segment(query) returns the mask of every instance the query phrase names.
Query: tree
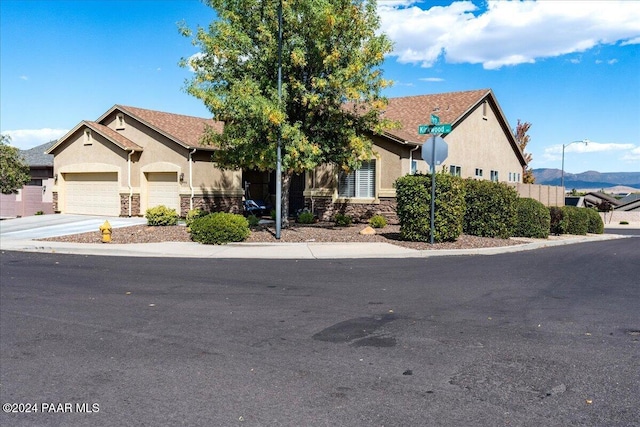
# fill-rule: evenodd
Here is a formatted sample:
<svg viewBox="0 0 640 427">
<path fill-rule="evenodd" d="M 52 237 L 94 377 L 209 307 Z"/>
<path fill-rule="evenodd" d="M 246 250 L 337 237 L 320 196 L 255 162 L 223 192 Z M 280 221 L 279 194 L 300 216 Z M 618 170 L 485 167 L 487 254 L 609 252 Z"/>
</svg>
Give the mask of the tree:
<svg viewBox="0 0 640 427">
<path fill-rule="evenodd" d="M 201 53 L 180 62 L 194 70 L 194 76 L 186 83 L 186 91 L 203 101 L 215 119 L 225 123 L 222 134 L 209 131 L 205 136 L 205 142 L 219 148 L 212 159 L 222 168 L 234 169 L 241 168 L 271 171 L 276 169 L 276 145 L 279 137 L 282 145 L 282 213 L 286 220 L 288 212 L 288 191 L 291 176 L 327 163 L 337 165 L 347 171 L 358 168 L 372 156 L 372 143 L 368 135 L 392 127 L 393 123 L 381 117 L 387 102 L 380 92 L 391 83 L 384 79 L 379 68 L 393 45 L 385 35 L 377 33 L 379 22 L 375 0 L 282 0 L 283 27 L 282 60 L 282 99 L 280 103 L 277 89 L 278 69 L 278 0 L 207 0 L 208 5 L 216 11 L 218 19 L 210 24 L 209 29 L 198 28 L 192 42 L 201 49 Z M 181 33 L 191 38 L 191 31 L 183 25 Z"/>
<path fill-rule="evenodd" d="M 30 171 L 28 166 L 21 157 L 18 148 L 7 145 L 12 141 L 9 135 L 1 135 L 0 140 L 0 191 L 4 194 L 11 194 L 15 193 L 27 183 L 30 181 Z"/>
<path fill-rule="evenodd" d="M 530 140 L 530 137 L 527 133 L 530 127 L 531 127 L 531 123 L 526 122 L 522 122 L 518 118 L 516 129 L 514 133 L 515 140 L 523 153 L 526 164 L 523 168 L 523 182 L 526 183 L 531 183 L 531 184 L 535 182 L 535 178 L 531 169 L 528 165 L 532 160 L 532 153 L 525 153 L 525 149 Z"/>
</svg>

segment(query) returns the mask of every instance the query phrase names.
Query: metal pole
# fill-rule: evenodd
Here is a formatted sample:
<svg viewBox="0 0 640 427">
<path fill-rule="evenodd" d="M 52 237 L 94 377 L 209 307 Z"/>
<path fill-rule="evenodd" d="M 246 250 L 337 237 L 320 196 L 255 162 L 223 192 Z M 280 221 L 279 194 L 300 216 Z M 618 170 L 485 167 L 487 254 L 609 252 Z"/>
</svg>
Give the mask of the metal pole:
<svg viewBox="0 0 640 427">
<path fill-rule="evenodd" d="M 436 138 L 435 133 L 432 137 L 432 145 L 431 168 L 431 196 L 430 219 L 430 244 L 434 244 L 435 222 L 435 188 L 436 184 L 435 173 L 435 144 Z"/>
<path fill-rule="evenodd" d="M 565 146 L 563 143 L 562 150 L 562 159 L 561 178 L 561 187 L 563 187 L 563 192 L 564 190 L 564 160 Z"/>
<path fill-rule="evenodd" d="M 277 148 L 276 181 L 276 239 L 280 239 L 281 235 L 282 217 L 282 164 L 281 141 L 281 126 L 280 124 L 278 129 Z M 278 99 L 279 107 L 281 106 L 282 96 L 282 0 L 280 0 L 278 8 Z"/>
</svg>

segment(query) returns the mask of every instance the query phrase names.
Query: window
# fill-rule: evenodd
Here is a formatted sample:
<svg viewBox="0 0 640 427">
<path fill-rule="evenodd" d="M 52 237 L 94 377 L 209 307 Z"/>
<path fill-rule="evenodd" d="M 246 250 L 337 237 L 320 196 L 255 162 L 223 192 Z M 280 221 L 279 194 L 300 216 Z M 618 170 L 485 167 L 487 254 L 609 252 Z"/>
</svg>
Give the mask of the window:
<svg viewBox="0 0 640 427">
<path fill-rule="evenodd" d="M 91 134 L 91 130 L 89 129 L 85 129 L 84 134 L 85 134 L 84 145 L 91 145 L 92 143 Z"/>
<path fill-rule="evenodd" d="M 484 120 L 487 120 L 487 101 L 485 100 L 482 105 L 482 115 Z"/>
<path fill-rule="evenodd" d="M 508 182 L 513 182 L 513 173 L 511 172 L 509 172 Z"/>
<path fill-rule="evenodd" d="M 412 175 L 417 173 L 417 161 L 415 160 L 411 160 L 411 173 Z"/>
<path fill-rule="evenodd" d="M 450 167 L 450 173 L 451 175 L 460 177 L 461 175 L 461 168 L 460 166 L 452 165 Z"/>
<path fill-rule="evenodd" d="M 492 170 L 491 169 L 490 176 L 491 181 L 496 182 L 498 182 L 499 178 L 498 173 L 498 171 Z"/>
<path fill-rule="evenodd" d="M 475 171 L 475 177 L 480 178 L 484 177 L 483 176 L 483 169 L 479 168 L 476 168 Z"/>
<path fill-rule="evenodd" d="M 338 193 L 340 197 L 369 198 L 375 197 L 375 160 L 363 162 L 361 169 L 355 170 L 348 174 L 344 172 L 340 172 L 339 179 L 339 186 Z"/>
</svg>

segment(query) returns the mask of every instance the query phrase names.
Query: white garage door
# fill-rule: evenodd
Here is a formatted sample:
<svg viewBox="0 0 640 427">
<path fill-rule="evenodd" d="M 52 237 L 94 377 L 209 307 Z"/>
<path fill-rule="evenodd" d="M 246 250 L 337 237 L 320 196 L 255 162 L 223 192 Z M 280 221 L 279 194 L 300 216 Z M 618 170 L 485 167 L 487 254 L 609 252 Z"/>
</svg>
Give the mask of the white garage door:
<svg viewBox="0 0 640 427">
<path fill-rule="evenodd" d="M 119 216 L 120 212 L 120 198 L 117 177 L 117 173 L 68 173 L 64 175 L 65 183 L 65 193 L 66 203 L 65 213 L 98 215 L 113 216 Z"/>
<path fill-rule="evenodd" d="M 147 173 L 147 207 L 150 208 L 162 205 L 175 210 L 180 214 L 180 209 L 179 186 L 177 180 L 177 172 L 155 172 L 153 173 Z"/>
</svg>

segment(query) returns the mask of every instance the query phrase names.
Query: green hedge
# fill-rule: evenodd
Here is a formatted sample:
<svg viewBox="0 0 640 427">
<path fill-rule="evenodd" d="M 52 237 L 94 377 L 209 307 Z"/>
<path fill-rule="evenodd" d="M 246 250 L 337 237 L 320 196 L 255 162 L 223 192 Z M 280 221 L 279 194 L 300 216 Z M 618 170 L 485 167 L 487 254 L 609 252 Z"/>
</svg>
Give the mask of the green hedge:
<svg viewBox="0 0 640 427">
<path fill-rule="evenodd" d="M 145 217 L 149 226 L 170 226 L 178 224 L 178 215 L 175 209 L 171 209 L 163 205 L 161 205 L 146 210 Z"/>
<path fill-rule="evenodd" d="M 405 176 L 395 180 L 398 219 L 400 223 L 400 230 L 401 238 L 405 240 L 426 242 L 430 240 L 431 175 L 418 174 Z M 462 234 L 463 219 L 465 210 L 464 187 L 462 179 L 446 174 L 436 174 L 435 217 L 435 225 L 434 242 L 454 241 Z"/>
<path fill-rule="evenodd" d="M 530 198 L 519 198 L 516 202 L 516 223 L 513 235 L 519 237 L 542 238 L 547 238 L 550 231 L 550 211 L 540 202 Z"/>
<path fill-rule="evenodd" d="M 600 215 L 596 209 L 590 208 L 586 209 L 589 219 L 588 233 L 599 234 L 604 234 L 604 224 L 602 219 Z"/>
<path fill-rule="evenodd" d="M 249 236 L 250 232 L 248 221 L 244 216 L 235 214 L 221 212 L 217 212 L 206 216 L 194 219 L 190 227 L 191 237 L 193 241 L 205 244 L 223 244 L 231 242 L 238 242 L 243 241 Z"/>
<path fill-rule="evenodd" d="M 463 231 L 467 234 L 477 236 L 507 238 L 512 236 L 516 223 L 516 206 L 518 195 L 516 190 L 506 184 L 483 180 L 465 179 L 465 196 L 466 208 L 464 219 Z"/>
<path fill-rule="evenodd" d="M 561 208 L 567 225 L 566 232 L 567 234 L 578 235 L 586 235 L 589 229 L 589 215 L 586 208 L 580 208 L 573 206 L 565 206 Z"/>
<path fill-rule="evenodd" d="M 553 206 L 549 207 L 550 219 L 550 233 L 557 236 L 558 235 L 567 233 L 567 226 L 568 224 L 564 217 L 564 212 L 562 208 Z"/>
</svg>

